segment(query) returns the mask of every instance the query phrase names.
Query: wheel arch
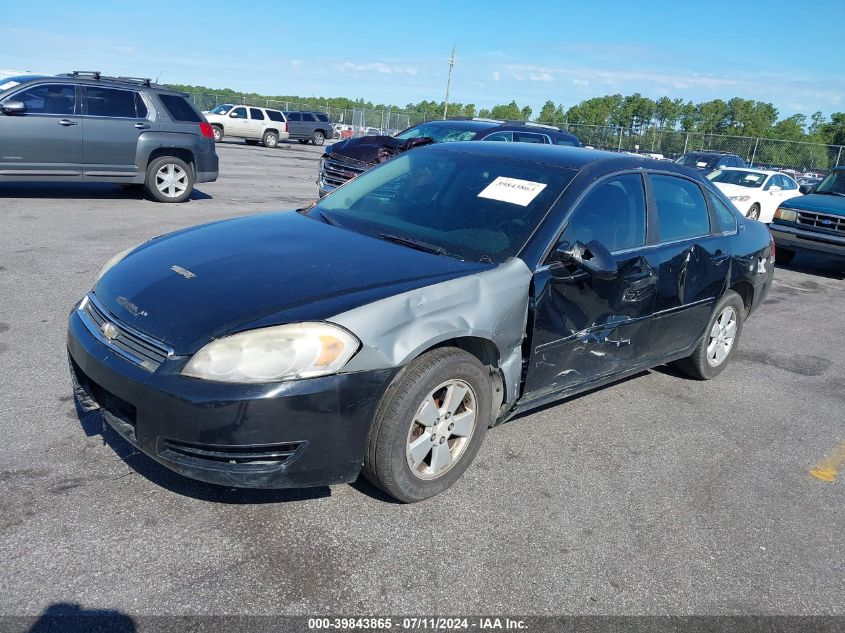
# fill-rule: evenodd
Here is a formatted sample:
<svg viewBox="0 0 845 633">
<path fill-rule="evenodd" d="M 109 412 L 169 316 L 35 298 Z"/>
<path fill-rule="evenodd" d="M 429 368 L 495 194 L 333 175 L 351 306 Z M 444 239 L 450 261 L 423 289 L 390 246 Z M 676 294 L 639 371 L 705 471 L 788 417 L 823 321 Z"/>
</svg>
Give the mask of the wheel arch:
<svg viewBox="0 0 845 633">
<path fill-rule="evenodd" d="M 753 305 L 754 291 L 754 287 L 748 280 L 740 279 L 732 284 L 729 289 L 737 293 L 743 301 L 745 315 L 742 316 L 747 317 Z"/>
<path fill-rule="evenodd" d="M 153 150 L 150 154 L 147 161 L 148 166 L 155 160 L 162 157 L 166 157 L 170 156 L 178 158 L 189 164 L 195 173 L 196 170 L 195 159 L 192 151 L 184 148 L 166 147 L 160 147 Z"/>
</svg>

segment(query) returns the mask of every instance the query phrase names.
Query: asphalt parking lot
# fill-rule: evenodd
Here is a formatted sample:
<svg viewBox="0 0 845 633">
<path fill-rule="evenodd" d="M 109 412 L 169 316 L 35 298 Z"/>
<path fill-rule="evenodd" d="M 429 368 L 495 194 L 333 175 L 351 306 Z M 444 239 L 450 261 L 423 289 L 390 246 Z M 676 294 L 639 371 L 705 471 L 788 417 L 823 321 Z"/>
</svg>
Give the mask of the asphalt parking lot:
<svg viewBox="0 0 845 633">
<path fill-rule="evenodd" d="M 437 497 L 413 506 L 397 505 L 363 481 L 326 489 L 254 492 L 219 488 L 182 478 L 134 451 L 92 414 L 80 416 L 72 399 L 64 345 L 67 312 L 89 288 L 99 267 L 115 252 L 167 231 L 221 218 L 301 206 L 316 197 L 315 179 L 320 148 L 288 143 L 274 150 L 225 142 L 218 146 L 221 178 L 199 186 L 188 204 L 160 205 L 112 185 L 0 184 L 0 486 L 0 614 L 38 614 L 61 605 L 137 614 L 844 614 L 845 606 L 845 472 L 833 483 L 813 478 L 808 471 L 845 444 L 845 275 L 830 262 L 799 255 L 789 268 L 779 269 L 766 305 L 746 323 L 737 360 L 714 382 L 692 382 L 663 367 L 522 417 L 489 433 L 475 462 L 457 486 Z"/>
</svg>

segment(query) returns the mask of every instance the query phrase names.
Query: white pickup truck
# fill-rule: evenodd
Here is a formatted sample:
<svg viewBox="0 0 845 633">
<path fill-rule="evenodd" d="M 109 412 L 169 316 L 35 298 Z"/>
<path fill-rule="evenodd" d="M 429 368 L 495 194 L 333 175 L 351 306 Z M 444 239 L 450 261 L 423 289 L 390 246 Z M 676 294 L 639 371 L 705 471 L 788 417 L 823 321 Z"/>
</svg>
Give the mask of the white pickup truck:
<svg viewBox="0 0 845 633">
<path fill-rule="evenodd" d="M 247 144 L 256 145 L 260 142 L 267 147 L 276 147 L 279 141 L 289 139 L 287 120 L 281 111 L 253 106 L 222 104 L 209 111 L 203 113 L 213 129 L 215 141 L 219 142 L 224 136 L 243 138 Z"/>
</svg>

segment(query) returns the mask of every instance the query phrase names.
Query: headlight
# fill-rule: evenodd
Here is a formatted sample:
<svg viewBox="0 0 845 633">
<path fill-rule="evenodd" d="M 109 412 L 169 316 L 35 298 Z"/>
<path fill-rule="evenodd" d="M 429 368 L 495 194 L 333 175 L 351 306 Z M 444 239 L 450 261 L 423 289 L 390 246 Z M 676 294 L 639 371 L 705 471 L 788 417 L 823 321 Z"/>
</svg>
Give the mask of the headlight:
<svg viewBox="0 0 845 633">
<path fill-rule="evenodd" d="M 789 222 L 796 222 L 797 218 L 797 212 L 793 210 L 788 209 L 778 208 L 774 214 L 774 218 Z"/>
<path fill-rule="evenodd" d="M 342 328 L 326 323 L 303 323 L 269 327 L 239 333 L 216 340 L 208 344 L 195 354 L 182 371 L 183 375 L 214 381 L 240 383 L 261 383 L 326 375 L 338 372 L 355 353 L 359 346 L 359 341 L 351 334 Z"/>
<path fill-rule="evenodd" d="M 730 195 L 729 200 L 736 202 L 745 202 L 749 201 L 752 197 L 745 195 L 739 195 L 737 196 L 731 196 Z"/>
<path fill-rule="evenodd" d="M 124 250 L 111 257 L 99 271 L 95 279 L 95 283 L 110 269 L 118 263 L 139 246 L 141 245 L 139 244 Z"/>
</svg>

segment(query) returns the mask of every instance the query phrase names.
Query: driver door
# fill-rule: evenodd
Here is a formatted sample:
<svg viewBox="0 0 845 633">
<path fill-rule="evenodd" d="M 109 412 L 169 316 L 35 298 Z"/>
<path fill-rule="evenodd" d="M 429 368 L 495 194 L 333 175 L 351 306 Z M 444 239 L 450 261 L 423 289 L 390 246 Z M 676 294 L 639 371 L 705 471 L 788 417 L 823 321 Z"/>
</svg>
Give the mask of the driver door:
<svg viewBox="0 0 845 633">
<path fill-rule="evenodd" d="M 547 264 L 535 272 L 533 305 L 534 325 L 525 390 L 525 400 L 535 400 L 560 392 L 569 391 L 596 380 L 625 371 L 636 365 L 648 345 L 649 321 L 654 309 L 658 276 L 645 257 L 648 227 L 643 176 L 637 172 L 610 176 L 594 184 L 578 204 Z M 567 252 L 577 244 L 586 244 L 595 239 L 607 248 L 616 264 L 617 271 L 609 278 L 601 278 L 573 261 L 567 261 Z"/>
</svg>

